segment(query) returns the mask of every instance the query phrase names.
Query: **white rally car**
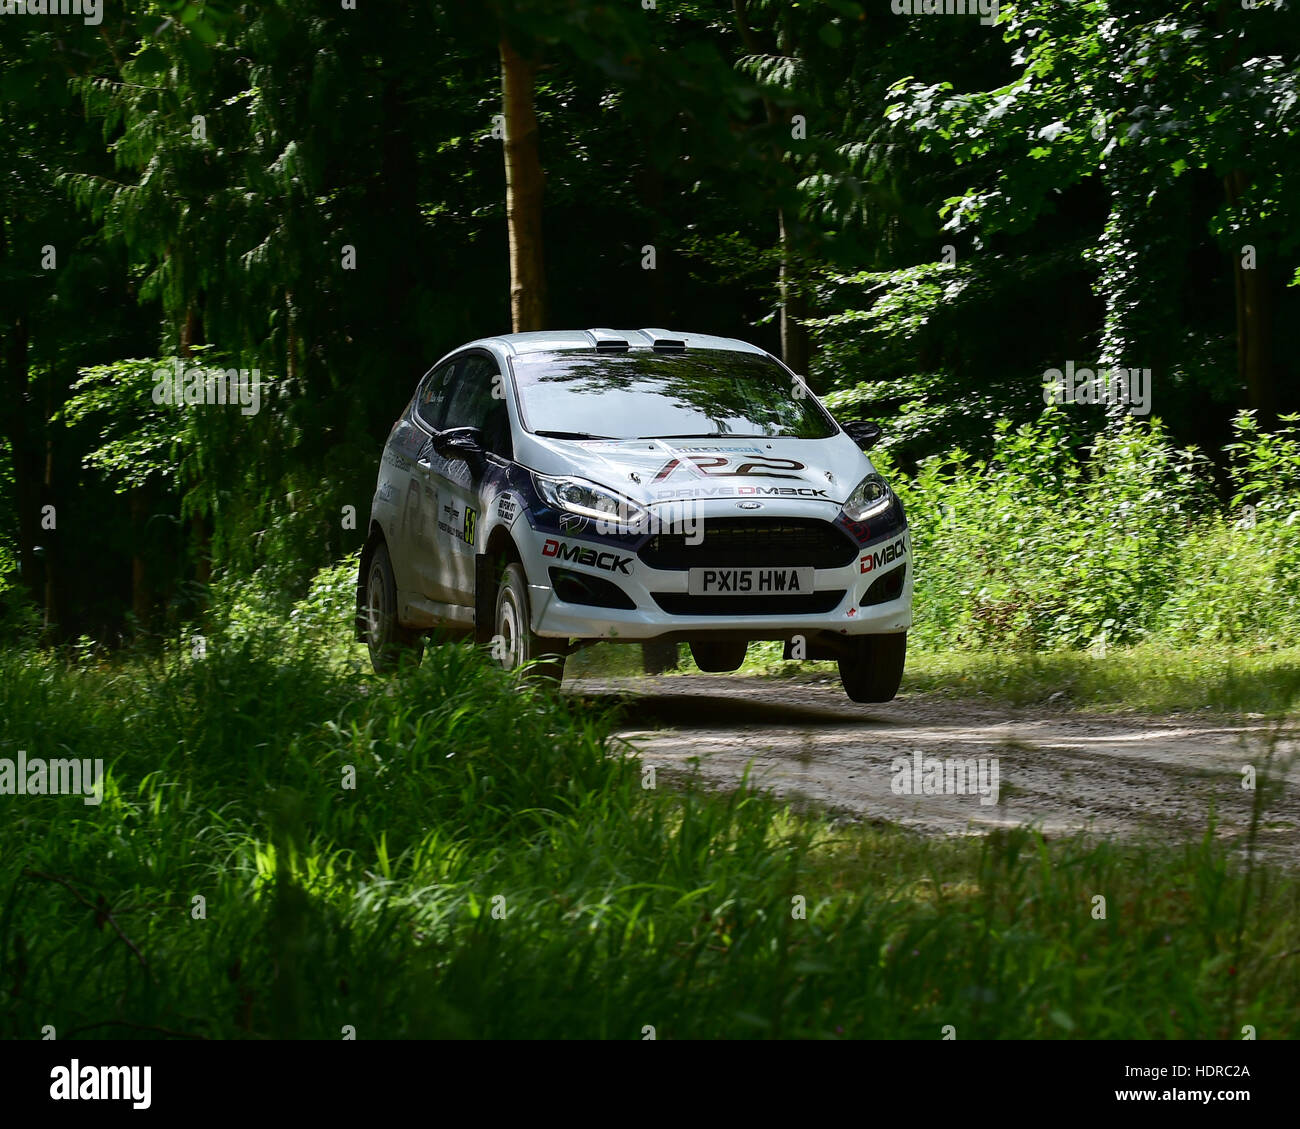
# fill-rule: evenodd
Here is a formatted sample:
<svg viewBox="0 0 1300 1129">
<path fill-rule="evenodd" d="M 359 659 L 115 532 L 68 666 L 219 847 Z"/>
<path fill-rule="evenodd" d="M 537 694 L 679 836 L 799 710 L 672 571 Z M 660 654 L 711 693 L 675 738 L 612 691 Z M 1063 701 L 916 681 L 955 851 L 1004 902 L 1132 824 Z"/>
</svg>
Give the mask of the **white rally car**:
<svg viewBox="0 0 1300 1129">
<path fill-rule="evenodd" d="M 902 505 L 863 452 L 881 435 L 874 423 L 838 425 L 798 377 L 769 353 L 739 340 L 645 329 L 520 333 L 476 340 L 449 354 L 424 376 L 385 444 L 358 580 L 356 625 L 377 670 L 391 669 L 404 650 L 420 653 L 426 633 L 490 644 L 499 662 L 559 681 L 567 655 L 592 642 L 686 641 L 699 668 L 717 673 L 739 668 L 751 640 L 783 640 L 789 658 L 837 659 L 844 688 L 854 702 L 886 702 L 897 693 L 904 663 L 912 594 L 910 541 Z"/>
</svg>

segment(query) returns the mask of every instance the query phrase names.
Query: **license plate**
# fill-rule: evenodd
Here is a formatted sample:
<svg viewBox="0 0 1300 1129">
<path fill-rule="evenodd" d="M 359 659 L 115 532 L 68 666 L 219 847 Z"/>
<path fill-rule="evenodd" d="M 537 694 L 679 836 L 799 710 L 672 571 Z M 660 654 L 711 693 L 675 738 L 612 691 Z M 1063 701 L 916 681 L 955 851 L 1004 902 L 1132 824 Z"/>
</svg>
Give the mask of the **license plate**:
<svg viewBox="0 0 1300 1129">
<path fill-rule="evenodd" d="M 754 595 L 811 594 L 814 589 L 814 567 L 800 567 L 796 568 L 748 568 L 732 569 L 691 568 L 688 575 L 688 595 Z"/>
</svg>

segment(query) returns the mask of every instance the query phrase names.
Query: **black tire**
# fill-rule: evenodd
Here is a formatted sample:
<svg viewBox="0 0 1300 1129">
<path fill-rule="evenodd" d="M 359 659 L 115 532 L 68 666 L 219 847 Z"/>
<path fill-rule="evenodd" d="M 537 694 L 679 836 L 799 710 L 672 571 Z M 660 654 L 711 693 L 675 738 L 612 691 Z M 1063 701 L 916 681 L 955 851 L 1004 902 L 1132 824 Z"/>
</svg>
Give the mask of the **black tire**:
<svg viewBox="0 0 1300 1129">
<path fill-rule="evenodd" d="M 905 633 L 861 636 L 853 640 L 854 652 L 851 656 L 839 659 L 839 673 L 844 690 L 852 701 L 862 703 L 877 703 L 890 701 L 896 696 L 900 686 L 905 663 L 907 637 Z"/>
<path fill-rule="evenodd" d="M 424 640 L 422 633 L 402 626 L 398 620 L 396 583 L 386 545 L 381 542 L 373 550 L 367 567 L 363 610 L 365 638 L 373 667 L 377 673 L 390 673 L 398 669 L 404 656 L 419 664 L 423 654 Z"/>
<path fill-rule="evenodd" d="M 734 672 L 743 664 L 747 651 L 747 640 L 737 640 L 690 642 L 690 648 L 693 659 L 701 671 L 712 673 L 727 673 Z"/>
<path fill-rule="evenodd" d="M 520 562 L 511 562 L 504 570 L 498 584 L 494 606 L 493 629 L 493 654 L 504 669 L 511 670 L 526 666 L 525 677 L 559 686 L 563 677 L 566 655 L 557 649 L 562 643 L 558 640 L 541 638 L 531 632 L 526 575 Z"/>
<path fill-rule="evenodd" d="M 678 647 L 676 643 L 659 640 L 651 640 L 642 644 L 642 659 L 644 672 L 649 675 L 659 675 L 671 670 L 679 669 Z"/>
</svg>

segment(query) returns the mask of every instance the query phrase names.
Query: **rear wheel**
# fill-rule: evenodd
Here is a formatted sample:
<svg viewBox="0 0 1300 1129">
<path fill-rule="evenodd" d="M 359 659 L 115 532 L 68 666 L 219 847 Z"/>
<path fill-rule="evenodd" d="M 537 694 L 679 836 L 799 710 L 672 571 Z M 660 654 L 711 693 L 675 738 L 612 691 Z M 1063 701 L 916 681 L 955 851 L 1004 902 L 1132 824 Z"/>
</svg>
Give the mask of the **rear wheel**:
<svg viewBox="0 0 1300 1129">
<path fill-rule="evenodd" d="M 558 650 L 559 640 L 544 639 L 532 633 L 529 618 L 526 575 L 520 562 L 512 562 L 505 568 L 497 588 L 494 621 L 493 655 L 506 670 L 513 670 L 528 664 L 527 677 L 557 685 L 562 681 L 566 656 Z"/>
<path fill-rule="evenodd" d="M 853 639 L 853 653 L 839 660 L 839 673 L 845 692 L 853 702 L 876 703 L 890 701 L 896 696 L 900 685 L 905 663 L 907 634 L 905 633 L 861 636 Z"/>
<path fill-rule="evenodd" d="M 409 656 L 418 664 L 422 657 L 424 640 L 420 632 L 403 627 L 398 620 L 396 584 L 386 544 L 380 543 L 375 548 L 370 558 L 366 583 L 366 603 L 363 610 L 366 640 L 372 664 L 377 673 L 388 673 L 397 669 L 404 655 Z"/>
<path fill-rule="evenodd" d="M 712 673 L 727 673 L 735 671 L 743 664 L 747 651 L 747 640 L 739 640 L 691 642 L 690 648 L 693 659 L 701 671 Z"/>
</svg>

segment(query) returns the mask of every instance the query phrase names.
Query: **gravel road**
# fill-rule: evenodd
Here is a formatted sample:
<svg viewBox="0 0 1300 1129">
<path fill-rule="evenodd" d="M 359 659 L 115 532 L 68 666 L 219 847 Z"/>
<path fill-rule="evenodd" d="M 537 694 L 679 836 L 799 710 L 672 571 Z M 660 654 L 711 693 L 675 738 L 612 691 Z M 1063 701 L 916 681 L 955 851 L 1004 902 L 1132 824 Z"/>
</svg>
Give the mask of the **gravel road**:
<svg viewBox="0 0 1300 1129">
<path fill-rule="evenodd" d="M 754 781 L 784 798 L 809 800 L 849 816 L 889 821 L 931 833 L 974 833 L 1011 825 L 1034 824 L 1050 835 L 1073 831 L 1182 840 L 1203 835 L 1211 808 L 1218 813 L 1217 835 L 1238 840 L 1248 828 L 1254 793 L 1243 788 L 1243 766 L 1262 762 L 1272 738 L 1279 789 L 1265 808 L 1260 841 L 1269 856 L 1300 863 L 1300 764 L 1295 731 L 1281 732 L 1266 719 L 1221 720 L 1084 713 L 1062 708 L 1015 708 L 980 699 L 966 701 L 913 693 L 882 705 L 856 705 L 846 700 L 837 682 L 787 682 L 736 676 L 683 675 L 662 677 L 581 679 L 566 684 L 566 691 L 597 703 L 621 705 L 621 736 L 645 762 L 673 775 L 696 770 L 714 786 L 734 786 L 750 763 Z M 925 794 L 927 759 L 984 758 L 984 775 L 969 780 L 985 794 Z M 899 794 L 915 784 L 917 794 Z"/>
</svg>

